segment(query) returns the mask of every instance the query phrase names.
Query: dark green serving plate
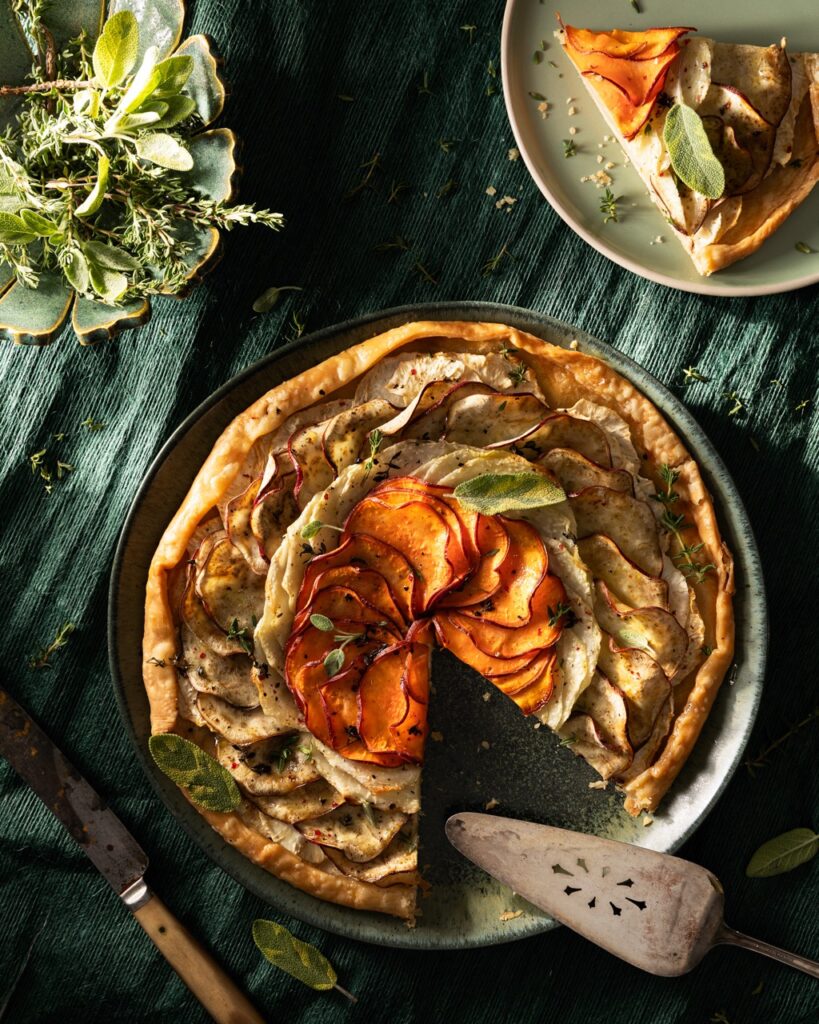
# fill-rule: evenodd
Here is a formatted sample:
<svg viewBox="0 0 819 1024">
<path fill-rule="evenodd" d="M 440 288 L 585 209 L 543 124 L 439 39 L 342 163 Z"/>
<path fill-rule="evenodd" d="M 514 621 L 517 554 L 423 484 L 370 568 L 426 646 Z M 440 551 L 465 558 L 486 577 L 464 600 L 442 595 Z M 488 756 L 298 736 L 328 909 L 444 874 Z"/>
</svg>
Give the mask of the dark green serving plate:
<svg viewBox="0 0 819 1024">
<path fill-rule="evenodd" d="M 767 615 L 760 561 L 745 510 L 722 460 L 684 406 L 645 370 L 603 342 L 541 314 L 509 306 L 473 302 L 401 307 L 325 329 L 277 350 L 221 387 L 179 426 L 153 462 L 135 498 L 121 534 L 112 573 L 109 604 L 109 646 L 115 696 L 135 750 L 160 799 L 209 856 L 241 884 L 281 912 L 351 938 L 393 946 L 428 949 L 464 948 L 510 941 L 555 927 L 557 923 L 464 861 L 447 843 L 442 829 L 447 816 L 457 810 L 482 810 L 487 801 L 497 800 L 499 813 L 620 839 L 667 852 L 675 851 L 692 833 L 714 805 L 737 766 L 751 730 L 761 694 L 767 646 Z M 667 417 L 697 459 L 716 503 L 722 534 L 734 554 L 736 569 L 736 665 L 723 687 L 690 760 L 649 828 L 625 815 L 619 794 L 587 788 L 597 776 L 545 729 L 538 729 L 478 676 L 445 652 L 435 653 L 431 730 L 444 740 L 428 742 L 421 835 L 421 866 L 432 888 L 421 900 L 422 914 L 413 930 L 398 920 L 324 903 L 295 889 L 252 864 L 217 835 L 148 756 L 149 710 L 140 672 L 144 589 L 149 563 L 161 535 L 222 429 L 239 413 L 270 388 L 351 345 L 402 323 L 420 319 L 501 321 L 564 346 L 576 338 L 583 350 L 602 358 L 641 389 Z"/>
</svg>

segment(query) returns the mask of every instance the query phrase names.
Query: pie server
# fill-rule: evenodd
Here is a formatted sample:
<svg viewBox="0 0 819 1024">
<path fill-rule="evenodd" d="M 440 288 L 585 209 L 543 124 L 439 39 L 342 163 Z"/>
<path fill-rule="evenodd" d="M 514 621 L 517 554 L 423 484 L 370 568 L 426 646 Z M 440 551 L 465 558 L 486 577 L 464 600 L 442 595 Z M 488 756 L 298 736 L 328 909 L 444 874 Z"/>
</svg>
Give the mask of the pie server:
<svg viewBox="0 0 819 1024">
<path fill-rule="evenodd" d="M 723 891 L 719 880 L 703 867 L 673 856 L 577 832 L 492 815 L 465 812 L 451 816 L 445 824 L 447 838 L 460 853 L 534 905 L 614 955 L 650 973 L 662 976 L 679 976 L 693 969 L 710 949 L 721 944 L 738 945 L 780 961 L 819 979 L 819 964 L 727 928 L 723 918 Z"/>
<path fill-rule="evenodd" d="M 131 912 L 165 958 L 211 1016 L 220 1024 L 264 1024 L 263 1019 L 244 995 L 216 962 L 172 915 L 143 880 L 149 859 L 120 820 L 70 763 L 26 712 L 0 686 L 0 752 L 68 831 Z"/>
</svg>

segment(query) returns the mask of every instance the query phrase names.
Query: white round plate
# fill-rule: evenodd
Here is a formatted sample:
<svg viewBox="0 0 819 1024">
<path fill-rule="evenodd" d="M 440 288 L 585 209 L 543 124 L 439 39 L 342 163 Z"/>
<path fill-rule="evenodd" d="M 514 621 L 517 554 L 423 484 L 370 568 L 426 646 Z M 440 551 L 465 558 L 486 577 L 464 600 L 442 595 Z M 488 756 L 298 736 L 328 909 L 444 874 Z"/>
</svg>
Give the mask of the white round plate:
<svg viewBox="0 0 819 1024">
<path fill-rule="evenodd" d="M 632 30 L 683 24 L 695 26 L 698 33 L 726 42 L 768 45 L 786 37 L 792 50 L 819 52 L 819 13 L 816 0 L 788 0 L 783 5 L 761 0 L 716 4 L 711 0 L 638 0 L 639 12 L 626 0 L 604 4 L 594 0 L 507 0 L 500 49 L 506 107 L 519 150 L 534 181 L 555 210 L 580 237 L 617 264 L 652 281 L 685 291 L 724 296 L 759 295 L 794 290 L 819 281 L 819 186 L 757 253 L 709 277 L 700 276 L 659 211 L 653 204 L 634 168 L 624 165 L 623 153 L 615 140 L 598 147 L 610 132 L 577 72 L 554 37 L 558 9 L 566 23 L 602 30 L 617 28 Z M 580 181 L 611 160 L 612 191 L 618 198 L 619 221 L 605 224 L 599 206 L 602 193 L 592 181 Z M 565 159 L 563 139 L 574 138 L 577 155 Z M 539 93 L 550 103 L 545 119 L 531 93 Z M 806 255 L 795 248 L 802 241 L 818 252 Z M 546 43 L 539 60 L 534 55 Z"/>
</svg>

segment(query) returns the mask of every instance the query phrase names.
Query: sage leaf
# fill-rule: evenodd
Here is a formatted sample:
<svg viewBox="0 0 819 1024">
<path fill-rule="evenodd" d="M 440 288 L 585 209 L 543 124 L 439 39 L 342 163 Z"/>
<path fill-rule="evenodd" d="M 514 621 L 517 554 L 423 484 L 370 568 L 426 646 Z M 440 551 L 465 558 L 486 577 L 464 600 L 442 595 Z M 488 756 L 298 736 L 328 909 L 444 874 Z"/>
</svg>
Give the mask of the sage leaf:
<svg viewBox="0 0 819 1024">
<path fill-rule="evenodd" d="M 306 540 L 312 539 L 325 525 L 319 520 L 313 520 L 306 525 L 301 532 L 301 537 Z"/>
<path fill-rule="evenodd" d="M 725 176 L 724 169 L 714 153 L 701 118 L 693 108 L 682 104 L 675 104 L 667 113 L 664 128 L 664 141 L 667 148 L 673 169 L 679 178 L 692 190 L 708 198 L 717 199 L 725 192 Z"/>
<path fill-rule="evenodd" d="M 566 494 L 560 486 L 541 473 L 524 471 L 515 473 L 489 473 L 481 474 L 456 486 L 453 493 L 455 497 L 465 508 L 472 509 L 486 515 L 492 515 L 514 510 L 534 509 L 558 503 L 566 499 Z"/>
<path fill-rule="evenodd" d="M 39 236 L 28 227 L 20 216 L 14 213 L 0 211 L 0 244 L 13 246 L 20 245 L 26 245 L 34 241 Z"/>
<path fill-rule="evenodd" d="M 275 286 L 265 290 L 254 302 L 252 308 L 255 313 L 266 313 L 272 310 L 278 303 L 281 293 L 288 291 L 299 291 L 304 290 L 300 287 L 294 286 Z"/>
<path fill-rule="evenodd" d="M 90 280 L 88 264 L 84 255 L 78 250 L 74 250 L 70 255 L 69 259 L 63 266 L 63 272 L 70 285 L 80 294 L 84 294 L 90 290 Z"/>
<path fill-rule="evenodd" d="M 74 94 L 73 107 L 75 113 L 86 116 L 90 118 L 96 118 L 99 112 L 100 105 L 101 101 L 99 91 L 89 88 L 80 90 Z"/>
<path fill-rule="evenodd" d="M 146 50 L 140 67 L 118 105 L 108 124 L 115 122 L 121 117 L 136 110 L 153 92 L 159 83 L 160 77 L 156 69 L 158 50 L 156 46 L 151 46 Z"/>
<path fill-rule="evenodd" d="M 323 666 L 326 672 L 329 677 L 335 676 L 340 671 L 344 664 L 344 653 L 341 648 L 337 648 L 330 651 L 326 656 L 323 662 Z"/>
<path fill-rule="evenodd" d="M 86 198 L 75 210 L 75 215 L 79 217 L 90 216 L 99 209 L 104 199 L 109 179 L 110 162 L 107 156 L 101 154 L 98 159 L 96 182 Z"/>
<path fill-rule="evenodd" d="M 191 55 L 177 55 L 169 57 L 157 64 L 155 69 L 158 81 L 153 93 L 156 97 L 164 99 L 178 94 L 187 82 L 194 68 L 194 61 Z"/>
<path fill-rule="evenodd" d="M 332 632 L 335 628 L 331 619 L 324 615 L 315 613 L 310 615 L 310 621 L 313 626 L 321 631 L 328 632 Z"/>
<path fill-rule="evenodd" d="M 139 45 L 139 30 L 137 21 L 132 11 L 124 10 L 115 14 L 106 21 L 94 49 L 92 59 L 95 76 L 106 89 L 120 84 L 133 68 L 137 60 Z"/>
<path fill-rule="evenodd" d="M 238 807 L 241 802 L 241 794 L 230 772 L 197 745 L 173 733 L 151 735 L 149 742 L 149 749 L 153 759 L 162 772 L 179 786 L 185 788 L 194 802 L 208 810 L 226 813 Z"/>
<path fill-rule="evenodd" d="M 196 111 L 196 103 L 192 98 L 182 95 L 168 97 L 163 101 L 158 101 L 157 106 L 161 102 L 166 109 L 154 127 L 159 128 L 167 128 L 172 127 L 188 119 Z"/>
<path fill-rule="evenodd" d="M 781 874 L 794 869 L 814 858 L 819 852 L 819 835 L 807 828 L 796 828 L 780 835 L 763 844 L 753 855 L 746 869 L 746 876 L 754 878 L 769 877 Z"/>
<path fill-rule="evenodd" d="M 127 290 L 129 282 L 127 277 L 124 273 L 103 267 L 93 262 L 88 262 L 88 269 L 90 282 L 93 289 L 106 303 L 114 305 L 121 299 Z"/>
<path fill-rule="evenodd" d="M 148 135 L 138 140 L 136 146 L 138 156 L 143 159 L 169 169 L 180 171 L 190 171 L 193 167 L 193 159 L 190 153 L 170 135 L 160 132 Z"/>
<path fill-rule="evenodd" d="M 138 269 L 141 264 L 120 247 L 93 241 L 89 241 L 84 244 L 84 251 L 89 260 L 107 269 L 125 271 L 132 271 Z"/>
<path fill-rule="evenodd" d="M 254 942 L 267 961 L 314 989 L 324 991 L 331 989 L 336 985 L 337 975 L 331 964 L 317 948 L 297 938 L 285 927 L 273 921 L 258 918 L 253 922 L 252 933 Z"/>
<path fill-rule="evenodd" d="M 44 217 L 35 211 L 28 209 L 21 209 L 19 213 L 20 217 L 28 229 L 34 232 L 40 237 L 49 237 L 59 233 L 59 228 L 54 222 Z"/>
</svg>

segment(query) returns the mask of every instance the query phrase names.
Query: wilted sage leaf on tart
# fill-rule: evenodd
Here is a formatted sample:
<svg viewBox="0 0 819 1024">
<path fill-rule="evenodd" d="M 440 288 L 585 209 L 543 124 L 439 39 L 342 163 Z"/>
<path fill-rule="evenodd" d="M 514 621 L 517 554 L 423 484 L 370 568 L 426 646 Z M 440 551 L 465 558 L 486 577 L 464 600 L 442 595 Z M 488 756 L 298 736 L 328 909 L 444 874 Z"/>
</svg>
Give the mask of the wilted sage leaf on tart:
<svg viewBox="0 0 819 1024">
<path fill-rule="evenodd" d="M 216 258 L 221 230 L 254 223 L 278 229 L 281 215 L 235 203 L 235 137 L 228 128 L 206 129 L 222 110 L 225 92 L 216 62 L 204 35 L 182 41 L 183 0 L 109 0 L 107 21 L 105 0 L 80 4 L 45 4 L 38 0 L 0 0 L 0 9 L 7 8 L 0 51 L 0 333 L 22 344 L 48 343 L 72 309 L 72 325 L 82 343 L 97 341 L 147 321 L 152 294 L 182 295 Z"/>
<path fill-rule="evenodd" d="M 209 810 L 226 813 L 235 809 L 242 801 L 237 785 L 228 771 L 197 745 L 174 734 L 168 733 L 151 736 L 149 743 L 149 749 L 156 764 L 172 781 L 186 789 L 194 802 Z"/>
<path fill-rule="evenodd" d="M 184 737 L 212 754 L 237 784 L 241 801 L 232 815 L 208 819 L 233 845 L 271 872 L 324 899 L 413 919 L 418 873 L 419 780 L 428 728 L 432 650 L 445 647 L 527 715 L 555 732 L 564 746 L 623 791 L 629 814 L 655 809 L 687 758 L 732 657 L 732 566 L 696 465 L 654 406 L 601 361 L 497 324 L 435 323 L 408 324 L 339 354 L 266 395 L 226 429 L 153 559 L 147 592 L 144 669 L 154 732 Z"/>
<path fill-rule="evenodd" d="M 724 43 L 702 36 L 685 37 L 694 29 L 683 27 L 653 28 L 636 32 L 616 30 L 597 32 L 560 23 L 559 39 L 588 90 L 660 210 L 671 225 L 700 273 L 707 275 L 754 252 L 805 199 L 819 179 L 819 54 L 789 52 L 785 40 L 768 47 Z"/>
</svg>

